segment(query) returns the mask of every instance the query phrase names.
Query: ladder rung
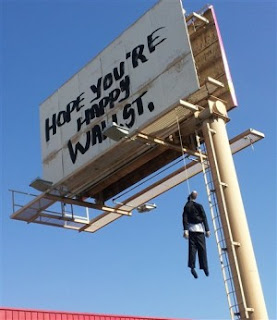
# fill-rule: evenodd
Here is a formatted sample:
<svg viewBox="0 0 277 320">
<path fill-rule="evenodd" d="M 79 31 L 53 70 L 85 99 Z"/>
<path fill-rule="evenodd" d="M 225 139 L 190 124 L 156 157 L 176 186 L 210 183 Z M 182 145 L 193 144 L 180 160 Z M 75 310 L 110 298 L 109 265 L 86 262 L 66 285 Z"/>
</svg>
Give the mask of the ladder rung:
<svg viewBox="0 0 277 320">
<path fill-rule="evenodd" d="M 213 217 L 213 220 L 217 220 L 219 217 L 219 215 L 217 215 Z"/>
<path fill-rule="evenodd" d="M 208 129 L 211 133 L 216 134 L 216 130 L 213 129 L 209 127 L 209 129 Z"/>
<path fill-rule="evenodd" d="M 223 267 L 223 269 L 229 270 L 230 269 L 230 265 L 228 264 L 229 265 L 224 264 Z M 234 278 L 232 278 L 231 276 L 231 278 L 226 280 L 226 281 Z"/>
<path fill-rule="evenodd" d="M 232 244 L 233 245 L 237 247 L 240 247 L 241 245 L 239 242 L 233 241 Z"/>
<path fill-rule="evenodd" d="M 225 187 L 228 187 L 228 184 L 223 182 L 220 182 L 220 186 L 221 185 Z"/>
<path fill-rule="evenodd" d="M 235 293 L 234 289 L 233 291 L 228 292 L 227 295 L 230 295 L 228 296 L 233 295 L 235 294 Z M 233 308 L 239 305 L 235 304 L 230 307 Z"/>
</svg>

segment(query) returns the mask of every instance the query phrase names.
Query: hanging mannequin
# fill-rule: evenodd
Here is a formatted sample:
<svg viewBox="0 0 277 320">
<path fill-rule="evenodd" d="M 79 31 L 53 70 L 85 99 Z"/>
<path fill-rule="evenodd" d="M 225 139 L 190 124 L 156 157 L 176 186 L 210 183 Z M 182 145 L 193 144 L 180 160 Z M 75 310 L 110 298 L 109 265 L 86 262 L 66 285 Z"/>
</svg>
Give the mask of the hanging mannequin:
<svg viewBox="0 0 277 320">
<path fill-rule="evenodd" d="M 202 205 L 195 202 L 198 194 L 197 191 L 192 191 L 184 208 L 183 217 L 184 237 L 189 240 L 189 254 L 188 265 L 194 278 L 198 278 L 195 268 L 196 253 L 198 252 L 198 254 L 200 269 L 203 269 L 206 276 L 209 276 L 207 257 L 205 236 L 208 237 L 210 236 L 210 232 L 208 224 L 206 215 Z"/>
</svg>

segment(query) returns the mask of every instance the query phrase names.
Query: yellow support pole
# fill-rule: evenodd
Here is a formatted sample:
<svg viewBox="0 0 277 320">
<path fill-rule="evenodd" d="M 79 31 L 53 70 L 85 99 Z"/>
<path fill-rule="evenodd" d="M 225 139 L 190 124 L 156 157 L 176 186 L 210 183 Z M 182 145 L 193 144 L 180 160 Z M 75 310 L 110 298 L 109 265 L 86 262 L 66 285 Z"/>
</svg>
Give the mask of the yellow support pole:
<svg viewBox="0 0 277 320">
<path fill-rule="evenodd" d="M 225 124 L 226 114 L 223 103 L 220 103 L 220 109 L 213 100 L 208 103 L 215 105 L 217 115 L 212 115 L 207 119 L 203 121 L 202 130 L 207 150 L 207 154 L 211 168 L 212 175 L 214 183 L 225 238 L 227 245 L 227 250 L 233 277 L 240 314 L 240 319 L 263 320 L 268 319 L 266 307 L 252 243 L 242 198 L 236 172 Z M 219 110 L 222 115 L 222 117 L 219 116 Z"/>
</svg>

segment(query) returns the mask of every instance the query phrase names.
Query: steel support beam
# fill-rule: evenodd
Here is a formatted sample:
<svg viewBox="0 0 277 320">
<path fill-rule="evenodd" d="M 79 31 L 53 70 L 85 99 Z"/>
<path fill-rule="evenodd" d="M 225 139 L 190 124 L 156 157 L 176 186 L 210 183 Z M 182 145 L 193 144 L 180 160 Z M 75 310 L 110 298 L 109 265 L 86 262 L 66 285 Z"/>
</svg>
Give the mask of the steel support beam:
<svg viewBox="0 0 277 320">
<path fill-rule="evenodd" d="M 268 319 L 266 307 L 256 262 L 247 220 L 235 168 L 231 150 L 226 129 L 224 117 L 212 116 L 203 122 L 202 128 L 213 178 L 224 234 L 228 249 L 228 256 L 231 263 L 231 267 L 240 313 L 240 319 L 263 320 Z M 221 186 L 223 181 L 226 187 Z M 233 245 L 237 243 L 241 246 Z"/>
<path fill-rule="evenodd" d="M 130 216 L 131 214 L 131 212 L 129 211 L 118 209 L 103 205 L 99 204 L 96 204 L 79 200 L 71 199 L 72 198 L 61 197 L 50 194 L 45 194 L 44 198 L 45 198 L 59 202 L 75 205 L 99 210 L 112 213 L 117 213 L 121 215 L 126 215 Z"/>
</svg>

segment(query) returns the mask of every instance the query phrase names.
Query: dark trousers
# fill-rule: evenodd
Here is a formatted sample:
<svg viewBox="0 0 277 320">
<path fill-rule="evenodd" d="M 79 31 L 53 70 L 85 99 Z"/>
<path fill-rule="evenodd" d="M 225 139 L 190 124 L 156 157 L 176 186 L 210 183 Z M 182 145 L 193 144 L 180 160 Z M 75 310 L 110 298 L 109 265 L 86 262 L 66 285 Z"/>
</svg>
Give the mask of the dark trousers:
<svg viewBox="0 0 277 320">
<path fill-rule="evenodd" d="M 201 232 L 189 232 L 189 252 L 188 267 L 191 268 L 195 268 L 196 253 L 198 252 L 199 263 L 200 269 L 204 269 L 208 270 L 208 266 L 206 249 L 206 245 L 205 234 Z"/>
</svg>

